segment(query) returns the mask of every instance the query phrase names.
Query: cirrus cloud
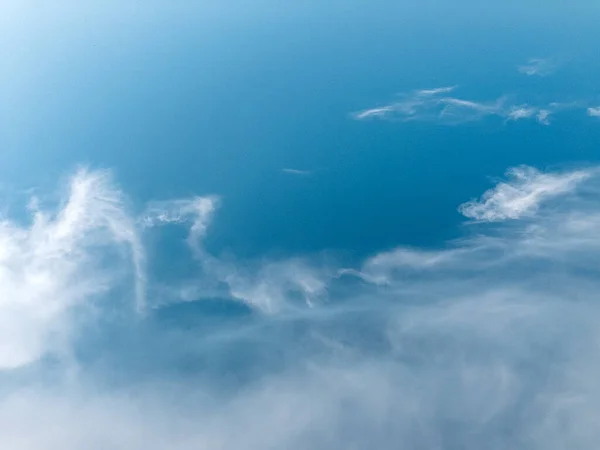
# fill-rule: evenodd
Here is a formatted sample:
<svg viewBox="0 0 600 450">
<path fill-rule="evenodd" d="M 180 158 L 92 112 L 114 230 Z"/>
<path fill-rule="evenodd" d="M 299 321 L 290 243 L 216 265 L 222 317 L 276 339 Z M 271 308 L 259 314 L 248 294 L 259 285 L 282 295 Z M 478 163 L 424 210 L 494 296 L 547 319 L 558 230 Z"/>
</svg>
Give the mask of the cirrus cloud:
<svg viewBox="0 0 600 450">
<path fill-rule="evenodd" d="M 406 122 L 415 121 L 426 121 L 450 125 L 455 125 L 478 121 L 488 118 L 500 118 L 506 121 L 533 120 L 543 125 L 550 125 L 550 116 L 559 112 L 576 108 L 579 104 L 554 102 L 541 106 L 537 106 L 526 103 L 518 104 L 509 104 L 508 97 L 503 96 L 491 101 L 478 101 L 465 99 L 447 95 L 455 91 L 456 86 L 433 89 L 417 90 L 399 95 L 398 100 L 386 105 L 364 110 L 355 113 L 351 116 L 357 120 L 375 119 Z"/>
</svg>

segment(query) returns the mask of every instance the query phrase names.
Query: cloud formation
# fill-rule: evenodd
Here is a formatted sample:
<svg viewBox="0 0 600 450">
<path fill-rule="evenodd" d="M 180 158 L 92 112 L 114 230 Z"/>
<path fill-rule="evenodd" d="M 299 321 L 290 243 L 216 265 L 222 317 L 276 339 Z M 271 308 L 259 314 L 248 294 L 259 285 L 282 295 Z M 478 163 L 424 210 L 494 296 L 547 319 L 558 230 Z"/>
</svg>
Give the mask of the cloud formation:
<svg viewBox="0 0 600 450">
<path fill-rule="evenodd" d="M 534 120 L 543 125 L 549 125 L 551 115 L 557 112 L 575 107 L 573 104 L 563 104 L 554 102 L 543 106 L 526 104 L 510 105 L 507 97 L 501 97 L 492 101 L 478 101 L 463 99 L 447 95 L 455 91 L 456 87 L 443 87 L 435 89 L 418 90 L 400 95 L 398 100 L 387 105 L 357 112 L 353 114 L 353 118 L 357 120 L 376 119 L 407 122 L 412 121 L 428 121 L 445 124 L 454 125 L 477 121 L 491 117 L 501 118 L 506 121 L 529 120 Z"/>
<path fill-rule="evenodd" d="M 481 221 L 497 221 L 509 219 L 517 219 L 535 212 L 541 203 L 546 200 L 570 192 L 578 185 L 593 174 L 589 171 L 584 170 L 564 173 L 550 174 L 544 174 L 531 167 L 523 166 L 511 169 L 507 172 L 508 180 L 497 184 L 494 188 L 485 192 L 480 200 L 474 200 L 461 205 L 459 211 L 466 217 Z"/>
<path fill-rule="evenodd" d="M 591 107 L 587 109 L 587 111 L 588 115 L 592 117 L 600 117 L 600 107 Z"/>
<path fill-rule="evenodd" d="M 436 249 L 396 248 L 377 253 L 358 264 L 320 263 L 314 258 L 244 260 L 210 254 L 203 244 L 219 202 L 213 195 L 152 203 L 132 214 L 125 197 L 106 172 L 80 171 L 71 180 L 65 199 L 53 209 L 37 207 L 30 225 L 4 219 L 0 233 L 0 321 L 0 433 L 13 450 L 102 448 L 129 449 L 267 449 L 397 448 L 399 441 L 408 448 L 561 450 L 565 448 L 596 449 L 600 436 L 595 419 L 599 412 L 600 322 L 598 258 L 600 254 L 600 179 L 597 167 L 547 173 L 528 167 L 517 167 L 492 189 L 459 208 L 472 222 L 463 238 Z M 144 259 L 174 257 L 167 249 L 154 248 L 148 234 L 162 233 L 165 227 L 184 227 L 185 241 L 197 263 L 198 293 L 211 279 L 220 294 L 217 300 L 197 296 L 196 310 L 180 309 L 182 305 L 154 301 L 154 280 L 143 273 Z M 144 280 L 146 313 L 115 322 L 115 310 L 134 310 L 140 280 Z M 69 361 L 58 358 L 50 365 L 44 356 L 71 348 Z M 222 314 L 215 304 L 245 306 Z M 92 345 L 83 345 L 92 334 L 102 337 Z M 75 359 L 79 369 L 75 374 L 67 370 Z"/>
<path fill-rule="evenodd" d="M 283 174 L 284 173 L 293 175 L 304 176 L 312 175 L 312 171 L 296 169 L 289 168 L 286 168 L 282 169 Z"/>
<path fill-rule="evenodd" d="M 538 76 L 543 77 L 548 76 L 552 74 L 560 67 L 560 63 L 556 59 L 552 58 L 530 58 L 527 63 L 518 67 L 519 72 L 528 76 Z"/>
<path fill-rule="evenodd" d="M 542 109 L 534 107 L 527 105 L 523 105 L 519 106 L 515 106 L 510 108 L 508 115 L 507 120 L 513 120 L 530 119 L 534 118 L 536 120 L 541 124 L 546 125 L 550 125 L 549 118 L 552 112 L 548 109 Z"/>
<path fill-rule="evenodd" d="M 0 222 L 0 370 L 18 367 L 35 361 L 50 351 L 65 352 L 64 346 L 72 331 L 71 314 L 78 310 L 92 308 L 94 300 L 119 287 L 123 274 L 130 272 L 133 284 L 131 293 L 132 305 L 141 311 L 145 305 L 144 252 L 134 222 L 127 213 L 121 192 L 114 188 L 108 172 L 90 172 L 81 169 L 70 179 L 67 196 L 59 211 L 54 213 L 41 210 L 36 202 L 29 204 L 34 210 L 30 225 L 23 226 L 5 219 Z"/>
</svg>

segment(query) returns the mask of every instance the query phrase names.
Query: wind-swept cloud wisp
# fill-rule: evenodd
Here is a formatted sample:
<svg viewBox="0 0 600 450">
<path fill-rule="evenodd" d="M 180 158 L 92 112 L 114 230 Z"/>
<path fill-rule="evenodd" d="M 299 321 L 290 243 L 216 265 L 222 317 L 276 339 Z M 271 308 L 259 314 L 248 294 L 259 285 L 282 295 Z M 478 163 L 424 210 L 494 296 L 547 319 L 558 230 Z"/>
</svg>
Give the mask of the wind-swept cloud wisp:
<svg viewBox="0 0 600 450">
<path fill-rule="evenodd" d="M 406 122 L 413 121 L 425 121 L 453 125 L 477 121 L 491 117 L 501 118 L 507 121 L 514 121 L 527 119 L 534 120 L 543 125 L 549 125 L 552 114 L 572 108 L 577 105 L 553 102 L 547 105 L 539 106 L 527 104 L 509 104 L 507 97 L 503 96 L 493 101 L 475 101 L 449 96 L 457 87 L 444 87 L 435 89 L 418 90 L 400 95 L 398 100 L 390 104 L 353 113 L 353 118 L 357 120 L 375 119 Z"/>
<path fill-rule="evenodd" d="M 508 182 L 501 182 L 494 188 L 486 192 L 482 197 L 481 201 L 471 201 L 460 206 L 460 211 L 467 217 L 483 221 L 495 221 L 509 219 L 516 219 L 535 212 L 542 201 L 570 192 L 579 183 L 583 181 L 592 174 L 588 171 L 576 171 L 563 174 L 544 174 L 530 167 L 516 167 L 507 172 L 510 178 Z"/>
<path fill-rule="evenodd" d="M 284 168 L 283 167 L 282 172 L 288 174 L 302 176 L 307 176 L 312 175 L 313 172 L 308 170 L 295 169 L 289 168 Z"/>
<path fill-rule="evenodd" d="M 556 59 L 552 58 L 530 58 L 527 63 L 519 66 L 518 71 L 528 76 L 538 76 L 543 77 L 548 76 L 552 74 L 559 68 L 560 64 Z"/>
</svg>

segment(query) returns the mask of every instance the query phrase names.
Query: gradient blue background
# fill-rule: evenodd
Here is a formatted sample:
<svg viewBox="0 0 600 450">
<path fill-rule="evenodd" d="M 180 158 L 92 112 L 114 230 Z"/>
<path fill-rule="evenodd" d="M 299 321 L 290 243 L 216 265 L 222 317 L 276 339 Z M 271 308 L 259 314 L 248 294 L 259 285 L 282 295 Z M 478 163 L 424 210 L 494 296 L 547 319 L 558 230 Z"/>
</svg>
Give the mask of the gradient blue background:
<svg viewBox="0 0 600 450">
<path fill-rule="evenodd" d="M 506 2 L 484 5 L 474 2 L 305 2 L 301 5 L 243 1 L 186 3 L 174 6 L 169 2 L 11 3 L 1 23 L 0 179 L 4 190 L 50 186 L 79 164 L 112 168 L 134 201 L 215 193 L 224 198 L 207 243 L 212 251 L 227 251 L 243 257 L 335 250 L 358 257 L 398 244 L 430 246 L 459 235 L 456 206 L 490 186 L 488 176 L 500 176 L 506 168 L 521 163 L 550 168 L 565 161 L 588 162 L 599 160 L 600 127 L 590 127 L 580 112 L 563 116 L 548 128 L 532 122 L 503 124 L 493 120 L 453 127 L 426 123 L 361 122 L 352 120 L 350 113 L 387 102 L 397 92 L 457 84 L 465 97 L 489 101 L 505 94 L 527 93 L 531 98 L 574 100 L 599 98 L 600 60 L 597 56 L 597 27 L 600 8 L 596 2 Z M 553 77 L 525 77 L 515 68 L 534 56 L 559 58 L 567 62 Z M 281 172 L 284 167 L 314 172 L 305 177 Z"/>
<path fill-rule="evenodd" d="M 600 215 L 597 203 L 600 119 L 586 116 L 586 106 L 600 106 L 599 1 L 383 1 L 152 1 L 51 1 L 0 0 L 0 245 L 0 320 L 0 392 L 0 437 L 18 449 L 144 448 L 297 449 L 397 448 L 401 439 L 407 449 L 597 449 L 599 335 L 597 298 Z M 449 125 L 432 121 L 356 120 L 352 113 L 393 103 L 397 93 L 456 85 L 455 97 L 487 103 L 505 95 L 538 108 L 556 101 L 580 105 L 553 115 L 549 127 L 532 120 L 506 121 L 508 109 L 472 122 Z M 490 189 L 507 169 L 522 163 L 541 169 L 496 187 L 493 201 L 474 205 L 501 223 L 466 226 L 456 207 Z M 191 203 L 163 203 L 155 212 L 152 202 L 214 194 L 222 198 L 205 239 L 185 242 L 193 222 L 208 218 L 182 211 Z M 561 62 L 548 77 L 523 75 L 517 68 L 535 56 Z M 56 186 L 64 186 L 79 164 L 92 168 L 71 191 L 71 204 Z M 37 195 L 47 215 L 32 221 L 26 202 Z M 113 169 L 120 191 L 107 182 L 96 168 Z M 465 235 L 472 238 L 453 247 L 447 240 Z M 12 352 L 24 359 L 18 364 L 1 359 Z M 557 170 L 567 166 L 586 167 L 582 173 Z M 121 210 L 120 193 L 131 203 Z"/>
</svg>

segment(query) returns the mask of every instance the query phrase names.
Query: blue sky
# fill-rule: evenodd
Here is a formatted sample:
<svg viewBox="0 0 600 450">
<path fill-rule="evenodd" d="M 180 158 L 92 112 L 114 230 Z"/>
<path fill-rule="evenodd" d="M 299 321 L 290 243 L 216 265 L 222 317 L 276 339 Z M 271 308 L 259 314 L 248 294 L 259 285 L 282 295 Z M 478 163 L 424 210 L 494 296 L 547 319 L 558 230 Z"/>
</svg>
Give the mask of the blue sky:
<svg viewBox="0 0 600 450">
<path fill-rule="evenodd" d="M 173 5 L 158 2 L 2 3 L 0 20 L 0 433 L 12 449 L 182 449 L 349 448 L 530 449 L 597 448 L 598 301 L 600 107 L 597 2 L 519 2 L 485 5 L 474 2 L 310 2 L 289 6 L 267 0 Z"/>
</svg>

